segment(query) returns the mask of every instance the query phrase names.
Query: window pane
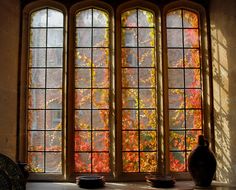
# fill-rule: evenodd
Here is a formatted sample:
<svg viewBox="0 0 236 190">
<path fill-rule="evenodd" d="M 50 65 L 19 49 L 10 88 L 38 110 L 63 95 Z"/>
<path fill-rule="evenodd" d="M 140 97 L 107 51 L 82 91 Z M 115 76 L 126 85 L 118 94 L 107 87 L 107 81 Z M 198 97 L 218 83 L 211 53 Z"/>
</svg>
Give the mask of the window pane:
<svg viewBox="0 0 236 190">
<path fill-rule="evenodd" d="M 62 112 L 63 76 L 64 31 L 63 29 L 64 25 L 64 18 L 63 13 L 56 10 L 46 8 L 39 11 L 36 11 L 31 14 L 30 37 L 29 35 L 30 41 L 29 56 L 28 60 L 29 64 L 28 70 L 28 100 L 27 98 L 28 103 L 27 107 L 28 111 L 27 119 L 28 129 L 27 137 L 28 141 L 28 161 L 32 172 L 57 173 L 62 173 L 62 131 L 63 127 L 62 116 L 63 118 Z"/>
<path fill-rule="evenodd" d="M 196 13 L 184 9 L 180 9 L 168 13 L 167 20 L 167 24 L 171 29 L 167 29 L 168 59 L 168 76 L 169 98 L 169 130 L 170 135 L 169 139 L 170 145 L 170 170 L 174 172 L 182 172 L 187 171 L 187 163 L 186 158 L 196 144 L 197 138 L 202 132 L 202 95 L 201 97 L 202 89 L 202 85 L 200 54 L 200 43 L 199 19 Z M 175 35 L 181 36 L 176 38 Z"/>
<path fill-rule="evenodd" d="M 76 16 L 76 44 L 77 48 L 75 48 L 75 89 L 75 128 L 76 132 L 75 137 L 75 151 L 74 155 L 75 167 L 75 172 L 79 173 L 82 172 L 96 173 L 105 172 L 110 172 L 110 161 L 109 163 L 110 155 L 110 129 L 109 125 L 110 111 L 110 66 L 110 54 L 109 15 L 104 11 L 92 8 L 78 12 Z M 81 151 L 78 154 L 77 151 Z"/>
<path fill-rule="evenodd" d="M 156 88 L 157 84 L 156 75 L 156 68 L 157 62 L 155 59 L 156 44 L 155 43 L 156 36 L 155 32 L 155 22 L 153 13 L 142 9 L 135 9 L 124 12 L 122 15 L 121 22 L 121 44 L 122 48 L 121 51 L 122 55 L 121 59 L 121 77 L 122 107 L 122 122 L 121 120 L 122 128 L 122 146 L 123 172 L 147 172 L 156 171 L 157 162 L 157 158 L 155 158 L 157 149 L 157 110 L 157 103 Z"/>
</svg>

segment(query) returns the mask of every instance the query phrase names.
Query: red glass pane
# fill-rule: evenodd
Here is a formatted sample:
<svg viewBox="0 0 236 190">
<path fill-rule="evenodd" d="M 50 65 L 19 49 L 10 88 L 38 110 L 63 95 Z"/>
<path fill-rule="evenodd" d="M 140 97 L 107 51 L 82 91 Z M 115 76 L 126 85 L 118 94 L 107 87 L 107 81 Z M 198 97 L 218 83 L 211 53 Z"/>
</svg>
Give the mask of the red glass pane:
<svg viewBox="0 0 236 190">
<path fill-rule="evenodd" d="M 192 150 L 197 146 L 198 142 L 198 136 L 202 134 L 202 131 L 200 130 L 190 130 L 186 132 L 186 147 L 188 150 Z"/>
<path fill-rule="evenodd" d="M 184 29 L 184 45 L 185 47 L 198 48 L 199 46 L 199 38 L 198 29 Z"/>
<path fill-rule="evenodd" d="M 185 72 L 185 84 L 186 88 L 200 88 L 200 69 L 186 69 Z"/>
<path fill-rule="evenodd" d="M 92 172 L 102 172 L 106 173 L 110 172 L 110 162 L 109 153 L 93 153 L 92 156 Z"/>
<path fill-rule="evenodd" d="M 123 164 L 123 171 L 126 172 L 139 172 L 139 156 L 137 152 L 123 152 L 122 156 Z"/>
<path fill-rule="evenodd" d="M 138 135 L 138 131 L 123 131 L 122 134 L 122 150 L 125 151 L 137 151 L 138 149 L 138 140 L 139 136 Z"/>
<path fill-rule="evenodd" d="M 197 28 L 198 26 L 198 15 L 195 13 L 185 10 L 183 10 L 183 26 L 186 28 Z"/>
<path fill-rule="evenodd" d="M 138 111 L 134 110 L 123 110 L 122 113 L 122 129 L 138 129 Z"/>
<path fill-rule="evenodd" d="M 185 67 L 189 67 L 200 68 L 200 59 L 199 50 L 195 49 L 186 49 L 184 50 L 185 54 L 185 59 L 184 57 L 185 63 Z"/>
<path fill-rule="evenodd" d="M 170 158 L 170 171 L 175 172 L 182 172 L 186 171 L 185 164 L 185 153 L 183 152 L 170 152 L 169 156 Z"/>
<path fill-rule="evenodd" d="M 75 151 L 91 151 L 91 132 L 80 131 L 76 131 L 75 134 Z"/>
<path fill-rule="evenodd" d="M 89 153 L 76 153 L 74 154 L 75 166 L 75 172 L 91 172 L 91 154 Z"/>
<path fill-rule="evenodd" d="M 199 89 L 187 89 L 185 90 L 186 100 L 186 108 L 201 108 L 201 90 Z"/>
<path fill-rule="evenodd" d="M 202 111 L 200 110 L 187 110 L 186 113 L 186 128 L 195 129 L 201 129 L 202 127 Z"/>
</svg>

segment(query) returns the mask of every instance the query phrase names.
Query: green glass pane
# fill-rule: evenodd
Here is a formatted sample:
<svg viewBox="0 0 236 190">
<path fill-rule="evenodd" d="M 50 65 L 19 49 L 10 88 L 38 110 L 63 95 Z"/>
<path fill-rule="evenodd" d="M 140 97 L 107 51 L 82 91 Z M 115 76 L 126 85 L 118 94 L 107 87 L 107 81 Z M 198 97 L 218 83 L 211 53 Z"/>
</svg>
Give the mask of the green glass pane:
<svg viewBox="0 0 236 190">
<path fill-rule="evenodd" d="M 138 106 L 138 90 L 136 89 L 122 89 L 122 108 L 137 108 Z"/>
<path fill-rule="evenodd" d="M 28 162 L 30 170 L 30 172 L 36 172 L 36 173 L 40 172 L 44 172 L 44 153 L 42 152 L 28 152 Z"/>
<path fill-rule="evenodd" d="M 31 14 L 31 27 L 46 27 L 47 15 L 47 9 L 43 9 L 43 10 L 36 11 Z"/>
<path fill-rule="evenodd" d="M 92 64 L 90 63 L 92 62 L 91 57 L 91 48 L 76 48 L 75 51 L 75 67 L 91 67 Z M 95 56 L 96 56 L 95 52 L 93 52 Z"/>
<path fill-rule="evenodd" d="M 190 67 L 199 68 L 200 66 L 200 57 L 199 50 L 195 49 L 186 49 L 184 50 L 185 56 L 184 55 L 185 59 L 184 57 L 185 63 L 185 67 Z"/>
<path fill-rule="evenodd" d="M 154 21 L 154 17 L 152 13 L 148 11 L 139 9 L 138 12 L 138 27 L 153 27 L 155 26 Z"/>
<path fill-rule="evenodd" d="M 63 13 L 60 12 L 55 10 L 49 9 L 48 10 L 48 27 L 63 27 Z"/>
<path fill-rule="evenodd" d="M 91 47 L 92 45 L 92 29 L 90 28 L 80 28 L 76 30 L 76 46 L 79 47 Z"/>
<path fill-rule="evenodd" d="M 138 129 L 138 111 L 136 110 L 122 110 L 122 129 Z"/>
<path fill-rule="evenodd" d="M 136 10 L 131 10 L 124 12 L 121 16 L 121 21 L 122 27 L 137 27 L 137 10 L 135 9 Z"/>
<path fill-rule="evenodd" d="M 92 27 L 92 9 L 86 9 L 88 10 L 79 11 L 76 15 L 76 27 Z"/>
<path fill-rule="evenodd" d="M 46 129 L 49 130 L 62 130 L 62 110 L 46 110 Z"/>
<path fill-rule="evenodd" d="M 44 151 L 44 132 L 42 131 L 28 131 L 28 151 Z"/>
<path fill-rule="evenodd" d="M 139 156 L 137 152 L 123 152 L 122 156 L 123 164 L 123 172 L 139 172 Z"/>
<path fill-rule="evenodd" d="M 154 69 L 146 69 L 142 68 L 142 70 L 140 67 L 139 72 L 139 87 L 155 87 L 156 83 L 156 70 Z"/>
<path fill-rule="evenodd" d="M 198 29 L 184 29 L 184 47 L 197 48 L 199 47 L 199 33 Z"/>
<path fill-rule="evenodd" d="M 46 151 L 61 151 L 62 149 L 62 136 L 61 131 L 47 131 L 46 134 Z"/>
<path fill-rule="evenodd" d="M 201 129 L 202 127 L 202 111 L 200 110 L 186 110 L 186 128 L 195 129 Z"/>
<path fill-rule="evenodd" d="M 156 90 L 154 89 L 139 89 L 139 104 L 140 108 L 155 108 L 156 106 Z"/>
<path fill-rule="evenodd" d="M 92 74 L 93 87 L 96 88 L 108 88 L 109 86 L 109 69 L 93 69 Z"/>
<path fill-rule="evenodd" d="M 185 125 L 185 115 L 183 110 L 169 110 L 169 128 L 174 129 L 184 129 Z"/>
<path fill-rule="evenodd" d="M 185 162 L 186 162 L 185 159 L 185 153 L 183 152 L 170 152 L 169 156 L 170 158 L 170 171 L 175 172 L 182 172 L 186 171 Z"/>
<path fill-rule="evenodd" d="M 92 156 L 92 172 L 99 173 L 106 173 L 110 172 L 111 168 L 110 170 L 110 157 L 109 153 L 93 153 Z"/>
<path fill-rule="evenodd" d="M 47 88 L 62 88 L 62 83 L 63 85 L 62 80 L 63 80 L 62 77 L 63 77 L 62 74 L 63 74 L 62 69 L 47 69 L 47 82 L 46 84 Z"/>
<path fill-rule="evenodd" d="M 170 131 L 169 134 L 170 134 L 169 139 L 169 147 L 171 151 L 175 150 L 176 151 L 185 150 L 185 131 Z"/>
<path fill-rule="evenodd" d="M 46 92 L 46 108 L 49 109 L 61 109 L 62 107 L 62 90 L 60 89 L 47 89 Z"/>
<path fill-rule="evenodd" d="M 157 128 L 157 115 L 156 110 L 140 110 L 139 113 L 140 114 L 139 116 L 140 122 L 139 120 L 140 124 L 140 129 L 151 130 L 153 130 Z"/>
<path fill-rule="evenodd" d="M 169 108 L 184 108 L 184 90 L 180 89 L 169 89 Z"/>
<path fill-rule="evenodd" d="M 62 173 L 62 157 L 61 153 L 57 152 L 49 152 L 51 153 L 46 153 L 45 158 L 46 159 L 45 166 L 45 172 L 54 173 Z"/>
<path fill-rule="evenodd" d="M 125 151 L 137 151 L 139 146 L 138 145 L 138 137 L 139 139 L 138 131 L 123 131 L 122 134 L 122 150 Z"/>
<path fill-rule="evenodd" d="M 181 49 L 168 49 L 168 67 L 173 68 L 182 68 L 183 66 L 183 50 Z M 186 61 L 185 64 L 186 66 Z"/>
<path fill-rule="evenodd" d="M 155 56 L 155 49 L 153 48 L 140 48 L 138 49 L 139 53 L 139 67 L 155 67 L 156 63 Z"/>
<path fill-rule="evenodd" d="M 155 152 L 141 152 L 140 155 L 140 172 L 157 172 L 157 153 Z"/>
<path fill-rule="evenodd" d="M 30 88 L 45 88 L 45 69 L 29 69 L 29 77 L 28 75 L 29 79 L 28 84 Z"/>
<path fill-rule="evenodd" d="M 183 11 L 183 26 L 186 28 L 197 28 L 198 26 L 198 15 L 195 13 L 190 11 L 184 10 Z"/>
<path fill-rule="evenodd" d="M 75 69 L 75 88 L 91 88 L 91 69 Z"/>
<path fill-rule="evenodd" d="M 76 131 L 75 134 L 75 139 L 74 137 L 75 143 L 75 151 L 91 151 L 91 132 L 83 131 Z"/>
<path fill-rule="evenodd" d="M 109 128 L 109 111 L 107 110 L 93 110 L 92 113 L 92 120 L 93 130 L 108 130 Z"/>
<path fill-rule="evenodd" d="M 75 166 L 75 172 L 91 172 L 91 154 L 89 153 L 76 153 L 74 154 Z"/>
<path fill-rule="evenodd" d="M 101 28 L 97 29 L 93 29 L 93 47 L 109 47 L 109 30 L 106 28 Z"/>
<path fill-rule="evenodd" d="M 28 116 L 27 119 L 28 130 L 44 130 L 45 114 L 44 110 L 29 110 L 27 116 Z"/>
<path fill-rule="evenodd" d="M 184 70 L 182 69 L 168 69 L 168 84 L 169 88 L 183 88 L 184 86 Z"/>
<path fill-rule="evenodd" d="M 122 87 L 138 87 L 138 69 L 129 68 L 127 69 L 122 69 Z"/>
<path fill-rule="evenodd" d="M 138 31 L 138 43 L 139 47 L 154 47 L 155 45 L 155 30 L 151 28 L 139 28 Z"/>
<path fill-rule="evenodd" d="M 109 132 L 105 131 L 106 132 L 97 131 L 93 131 L 92 134 L 92 150 L 95 151 L 108 151 L 109 149 Z"/>
<path fill-rule="evenodd" d="M 93 27 L 108 27 L 109 25 L 109 18 L 107 13 L 103 11 L 97 9 L 93 9 Z"/>
<path fill-rule="evenodd" d="M 201 90 L 199 89 L 186 89 L 185 91 L 186 107 L 187 108 L 201 108 Z"/>
<path fill-rule="evenodd" d="M 202 131 L 200 130 L 190 130 L 186 132 L 186 146 L 187 150 L 193 150 L 198 144 L 198 136 L 202 134 Z"/>
<path fill-rule="evenodd" d="M 178 27 L 178 28 L 182 27 L 182 15 L 181 17 L 182 13 L 181 12 L 183 11 L 179 10 L 174 10 L 176 11 L 172 11 L 168 13 L 166 17 L 166 20 L 167 24 L 166 22 L 167 27 Z"/>
<path fill-rule="evenodd" d="M 92 103 L 93 109 L 109 109 L 109 90 L 107 89 L 93 89 L 92 94 Z"/>
<path fill-rule="evenodd" d="M 91 128 L 91 110 L 76 110 L 75 113 L 75 130 L 90 130 Z"/>
<path fill-rule="evenodd" d="M 186 69 L 185 72 L 185 87 L 188 88 L 200 88 L 200 81 L 201 83 L 200 76 L 200 69 Z"/>
<path fill-rule="evenodd" d="M 29 89 L 28 92 L 28 108 L 31 109 L 45 109 L 45 90 L 39 89 Z"/>
<path fill-rule="evenodd" d="M 75 108 L 78 109 L 91 109 L 91 90 L 89 89 L 76 89 L 75 92 Z"/>
<path fill-rule="evenodd" d="M 137 67 L 137 48 L 124 48 L 120 49 L 122 50 L 122 57 L 121 55 L 122 65 L 124 67 Z"/>
<path fill-rule="evenodd" d="M 141 131 L 140 134 L 140 150 L 143 151 L 156 151 L 157 147 L 157 135 L 156 131 Z"/>
<path fill-rule="evenodd" d="M 135 28 L 126 28 L 122 29 L 122 47 L 137 47 L 137 29 Z"/>
</svg>

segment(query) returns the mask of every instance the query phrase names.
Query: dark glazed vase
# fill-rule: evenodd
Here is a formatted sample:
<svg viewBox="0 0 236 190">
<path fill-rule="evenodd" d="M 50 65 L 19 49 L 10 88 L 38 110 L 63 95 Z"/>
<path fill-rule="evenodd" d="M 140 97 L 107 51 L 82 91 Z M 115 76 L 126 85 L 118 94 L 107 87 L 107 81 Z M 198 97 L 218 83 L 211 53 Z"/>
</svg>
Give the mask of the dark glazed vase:
<svg viewBox="0 0 236 190">
<path fill-rule="evenodd" d="M 206 187 L 210 186 L 216 170 L 216 161 L 214 153 L 209 149 L 209 142 L 205 139 L 203 135 L 199 135 L 198 140 L 198 145 L 190 154 L 188 158 L 188 168 L 191 175 L 196 186 L 205 187 Z"/>
</svg>

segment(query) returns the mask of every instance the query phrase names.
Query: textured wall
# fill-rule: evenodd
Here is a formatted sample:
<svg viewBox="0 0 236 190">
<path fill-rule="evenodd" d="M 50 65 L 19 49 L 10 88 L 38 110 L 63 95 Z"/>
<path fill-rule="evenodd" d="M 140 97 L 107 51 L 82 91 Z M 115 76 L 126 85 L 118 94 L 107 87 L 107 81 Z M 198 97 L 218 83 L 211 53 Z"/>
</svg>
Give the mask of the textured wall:
<svg viewBox="0 0 236 190">
<path fill-rule="evenodd" d="M 214 77 L 213 81 L 214 95 L 214 104 L 215 126 L 216 151 L 218 163 L 217 179 L 224 182 L 236 184 L 236 26 L 236 0 L 227 0 L 222 2 L 222 0 L 212 0 L 210 9 L 212 48 L 213 68 L 213 73 Z"/>
<path fill-rule="evenodd" d="M 16 155 L 16 137 L 17 115 L 17 75 L 18 63 L 19 29 L 19 21 L 20 17 L 19 0 L 0 0 L 0 19 L 1 17 L 0 26 L 0 78 L 1 76 L 0 83 L 0 152 L 5 154 L 9 156 L 14 159 Z"/>
</svg>

